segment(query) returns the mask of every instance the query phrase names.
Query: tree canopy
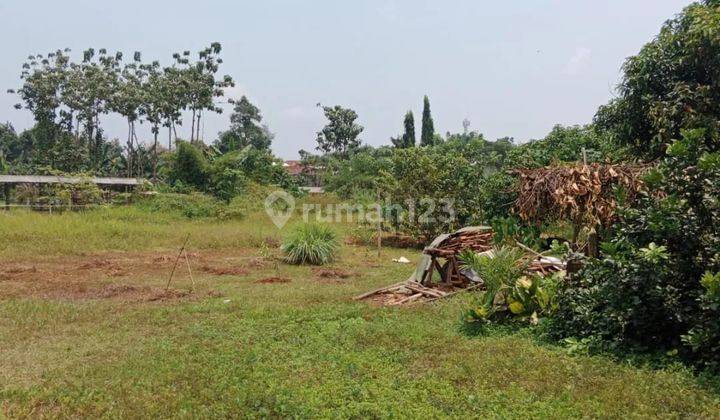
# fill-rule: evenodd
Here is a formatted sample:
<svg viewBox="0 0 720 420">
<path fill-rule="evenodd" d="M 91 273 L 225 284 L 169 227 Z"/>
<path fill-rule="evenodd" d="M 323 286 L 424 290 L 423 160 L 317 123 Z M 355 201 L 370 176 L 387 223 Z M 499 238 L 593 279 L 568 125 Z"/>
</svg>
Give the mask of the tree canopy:
<svg viewBox="0 0 720 420">
<path fill-rule="evenodd" d="M 679 138 L 682 128 L 705 127 L 708 141 L 718 143 L 720 136 L 720 32 L 717 27 L 720 20 L 720 3 L 716 0 L 706 0 L 689 6 L 682 13 L 666 22 L 656 38 L 644 46 L 638 54 L 627 59 L 623 66 L 623 77 L 618 89 L 619 96 L 598 110 L 595 120 L 597 127 L 611 134 L 618 143 L 631 147 L 635 153 L 648 159 L 654 159 L 660 157 L 671 140 Z"/>
<path fill-rule="evenodd" d="M 360 146 L 361 142 L 359 136 L 365 128 L 356 123 L 358 116 L 354 110 L 337 105 L 333 107 L 326 106 L 322 108 L 325 116 L 329 122 L 322 130 L 317 133 L 317 149 L 326 153 L 332 152 L 345 155 L 350 151 Z"/>
<path fill-rule="evenodd" d="M 434 123 L 431 115 L 429 99 L 427 95 L 424 96 L 423 105 L 422 122 L 421 137 L 420 146 L 427 146 L 435 144 L 435 136 Z"/>
</svg>

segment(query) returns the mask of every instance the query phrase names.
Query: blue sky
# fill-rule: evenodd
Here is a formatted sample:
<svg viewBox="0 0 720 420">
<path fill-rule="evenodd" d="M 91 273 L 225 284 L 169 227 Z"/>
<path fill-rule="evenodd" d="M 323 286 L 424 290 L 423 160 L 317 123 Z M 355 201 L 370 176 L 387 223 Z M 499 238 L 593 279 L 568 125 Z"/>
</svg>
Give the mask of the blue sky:
<svg viewBox="0 0 720 420">
<path fill-rule="evenodd" d="M 169 64 L 172 52 L 186 50 L 196 51 L 214 41 L 222 42 L 224 64 L 220 72 L 232 75 L 238 85 L 227 93 L 235 98 L 245 93 L 262 111 L 266 122 L 276 135 L 273 149 L 280 157 L 293 158 L 299 149 L 314 149 L 316 132 L 324 125 L 323 116 L 316 103 L 345 105 L 356 110 L 365 129 L 361 139 L 371 145 L 389 144 L 389 137 L 401 132 L 404 112 L 415 111 L 418 133 L 423 94 L 429 96 L 437 131 L 460 132 L 464 118 L 471 120 L 471 128 L 492 139 L 510 135 L 519 141 L 542 137 L 556 124 L 580 124 L 589 122 L 598 107 L 612 97 L 623 60 L 653 38 L 664 21 L 682 10 L 690 1 L 670 0 L 636 1 L 629 0 L 583 1 L 520 0 L 499 2 L 464 0 L 429 1 L 417 0 L 354 0 L 175 1 L 3 0 L 0 4 L 0 38 L 5 56 L 0 66 L 0 116 L 22 130 L 32 124 L 30 112 L 11 109 L 17 98 L 4 92 L 19 85 L 20 67 L 27 55 L 69 47 L 76 56 L 87 47 L 124 51 L 128 57 L 138 49 L 146 60 L 156 59 Z M 229 106 L 224 114 L 207 116 L 203 131 L 208 143 L 229 123 Z M 123 137 L 126 125 L 116 117 L 107 117 L 102 123 L 110 137 Z M 189 123 L 180 132 L 189 137 Z M 146 126 L 140 134 L 150 137 Z"/>
</svg>

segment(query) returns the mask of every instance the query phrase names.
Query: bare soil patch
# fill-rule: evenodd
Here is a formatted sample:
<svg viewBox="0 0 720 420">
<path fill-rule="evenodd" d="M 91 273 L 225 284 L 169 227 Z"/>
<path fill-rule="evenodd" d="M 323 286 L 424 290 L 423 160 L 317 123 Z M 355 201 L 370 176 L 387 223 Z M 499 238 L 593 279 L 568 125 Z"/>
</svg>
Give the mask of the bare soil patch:
<svg viewBox="0 0 720 420">
<path fill-rule="evenodd" d="M 140 302 L 152 302 L 182 299 L 191 295 L 188 290 L 169 289 L 147 286 L 138 286 L 123 284 L 110 284 L 97 288 L 88 288 L 86 285 L 77 284 L 61 289 L 57 289 L 46 294 L 44 297 L 49 298 L 73 300 L 100 299 L 117 299 L 125 301 Z"/>
<path fill-rule="evenodd" d="M 356 275 L 355 273 L 350 272 L 340 269 L 331 269 L 333 268 L 327 269 L 318 268 L 313 270 L 317 277 L 325 279 L 346 279 Z"/>
<path fill-rule="evenodd" d="M 215 275 L 222 276 L 228 275 L 233 276 L 242 276 L 248 274 L 248 270 L 241 267 L 217 267 L 208 265 L 204 265 L 199 269 L 203 272 Z"/>
<path fill-rule="evenodd" d="M 177 257 L 171 250 L 161 252 L 112 252 L 100 253 L 87 256 L 39 257 L 30 261 L 0 262 L 0 299 L 34 297 L 53 299 L 119 299 L 133 301 L 159 301 L 189 297 L 181 291 L 165 291 L 164 286 Z M 188 252 L 192 269 L 202 277 L 202 273 L 222 275 L 247 275 L 246 261 L 258 258 L 247 254 L 253 250 L 216 251 Z M 173 284 L 180 289 L 185 287 L 190 288 L 183 258 L 179 263 Z M 123 282 L 118 282 L 117 278 L 122 278 Z"/>
<path fill-rule="evenodd" d="M 266 284 L 283 283 L 287 283 L 291 282 L 291 280 L 286 278 L 280 277 L 268 277 L 263 279 L 257 280 L 253 283 L 260 284 Z"/>
</svg>

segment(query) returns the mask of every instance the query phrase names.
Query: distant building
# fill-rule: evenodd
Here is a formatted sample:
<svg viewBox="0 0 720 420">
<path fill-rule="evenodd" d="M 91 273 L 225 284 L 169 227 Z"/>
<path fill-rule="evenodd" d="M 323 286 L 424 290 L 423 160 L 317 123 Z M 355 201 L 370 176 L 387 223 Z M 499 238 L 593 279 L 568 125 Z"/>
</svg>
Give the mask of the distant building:
<svg viewBox="0 0 720 420">
<path fill-rule="evenodd" d="M 290 175 L 295 177 L 300 176 L 303 172 L 304 165 L 301 164 L 301 161 L 297 160 L 286 160 L 283 165 Z"/>
<path fill-rule="evenodd" d="M 288 160 L 283 163 L 283 167 L 287 170 L 289 174 L 295 178 L 301 186 L 312 187 L 321 187 L 322 170 L 325 168 L 319 166 L 307 165 L 298 160 Z"/>
</svg>

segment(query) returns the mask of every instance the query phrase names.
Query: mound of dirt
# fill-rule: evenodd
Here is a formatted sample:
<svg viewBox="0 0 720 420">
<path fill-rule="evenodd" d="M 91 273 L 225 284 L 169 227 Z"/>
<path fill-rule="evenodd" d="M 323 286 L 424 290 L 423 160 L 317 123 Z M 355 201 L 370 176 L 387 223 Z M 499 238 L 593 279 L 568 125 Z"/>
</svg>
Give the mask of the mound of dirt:
<svg viewBox="0 0 720 420">
<path fill-rule="evenodd" d="M 332 279 L 346 279 L 356 274 L 354 273 L 339 269 L 314 269 L 314 274 L 321 278 Z"/>
<path fill-rule="evenodd" d="M 254 258 L 249 259 L 246 265 L 249 267 L 256 268 L 264 268 L 268 266 L 269 265 L 268 261 L 264 258 L 258 257 Z"/>
<path fill-rule="evenodd" d="M 96 299 L 116 299 L 135 302 L 149 302 L 173 300 L 179 299 L 187 297 L 191 294 L 189 291 L 173 289 L 168 289 L 146 286 L 138 286 L 118 284 L 110 284 L 102 287 L 89 289 L 84 285 L 78 285 L 75 287 L 67 287 L 62 290 L 57 290 L 46 295 L 45 297 L 75 300 Z"/>
<path fill-rule="evenodd" d="M 253 283 L 260 284 L 264 284 L 283 283 L 287 283 L 291 282 L 291 280 L 286 278 L 280 277 L 269 277 L 263 279 L 257 280 Z"/>
<path fill-rule="evenodd" d="M 11 266 L 0 271 L 0 280 L 7 280 L 15 278 L 24 274 L 31 273 L 36 273 L 37 271 L 36 266 L 29 266 L 20 265 L 16 266 Z"/>
<path fill-rule="evenodd" d="M 207 292 L 207 296 L 211 298 L 217 298 L 224 297 L 224 294 L 218 291 L 214 290 L 211 290 Z"/>
<path fill-rule="evenodd" d="M 105 259 L 95 259 L 83 263 L 77 266 L 77 270 L 100 270 L 104 271 L 106 275 L 113 277 L 120 277 L 125 275 L 126 273 L 120 265 L 112 261 Z"/>
<path fill-rule="evenodd" d="M 203 265 L 200 269 L 202 271 L 210 274 L 222 276 L 227 275 L 239 276 L 248 274 L 248 271 L 246 269 L 239 267 L 216 267 L 207 265 Z"/>
</svg>

